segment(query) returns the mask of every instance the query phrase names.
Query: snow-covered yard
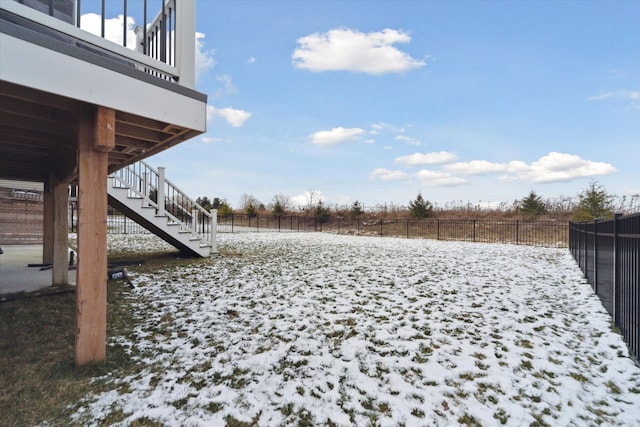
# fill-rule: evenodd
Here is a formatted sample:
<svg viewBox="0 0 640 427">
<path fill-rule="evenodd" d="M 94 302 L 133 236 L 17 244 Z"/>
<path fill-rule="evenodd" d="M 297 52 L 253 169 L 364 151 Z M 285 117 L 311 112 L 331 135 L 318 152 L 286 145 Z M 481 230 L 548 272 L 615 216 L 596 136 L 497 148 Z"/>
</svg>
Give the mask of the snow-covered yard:
<svg viewBox="0 0 640 427">
<path fill-rule="evenodd" d="M 132 337 L 112 337 L 110 342 L 129 347 L 140 368 L 137 373 L 123 378 L 117 372 L 105 379 L 107 389 L 78 403 L 75 421 L 95 425 L 106 419 L 127 424 L 137 420 L 153 420 L 168 425 L 242 425 L 239 421 L 262 426 L 289 425 L 440 425 L 527 426 L 640 425 L 640 369 L 633 363 L 619 334 L 613 332 L 609 318 L 566 249 L 387 238 L 341 236 L 316 233 L 219 234 L 220 257 L 145 273 L 133 271 L 134 288 L 130 297 L 143 322 Z M 113 244 L 133 248 L 135 236 L 110 236 Z M 140 236 L 143 246 L 154 237 Z"/>
</svg>

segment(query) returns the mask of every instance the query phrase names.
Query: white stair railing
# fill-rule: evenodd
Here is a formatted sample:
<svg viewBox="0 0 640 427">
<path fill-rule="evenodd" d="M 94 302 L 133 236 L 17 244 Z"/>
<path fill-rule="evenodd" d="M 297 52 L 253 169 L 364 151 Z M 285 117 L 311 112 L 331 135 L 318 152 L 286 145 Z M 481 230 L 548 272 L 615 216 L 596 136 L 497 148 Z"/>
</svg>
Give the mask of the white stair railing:
<svg viewBox="0 0 640 427">
<path fill-rule="evenodd" d="M 165 168 L 161 167 L 155 169 L 143 161 L 139 161 L 115 172 L 110 175 L 114 188 L 123 188 L 129 191 L 129 197 L 142 199 L 145 206 L 155 207 L 157 216 L 167 216 L 169 222 L 180 226 L 180 230 L 190 232 L 193 239 L 199 239 L 202 245 L 211 246 L 215 252 L 215 236 L 217 224 L 217 218 L 216 211 L 209 212 L 199 205 L 165 177 Z"/>
</svg>

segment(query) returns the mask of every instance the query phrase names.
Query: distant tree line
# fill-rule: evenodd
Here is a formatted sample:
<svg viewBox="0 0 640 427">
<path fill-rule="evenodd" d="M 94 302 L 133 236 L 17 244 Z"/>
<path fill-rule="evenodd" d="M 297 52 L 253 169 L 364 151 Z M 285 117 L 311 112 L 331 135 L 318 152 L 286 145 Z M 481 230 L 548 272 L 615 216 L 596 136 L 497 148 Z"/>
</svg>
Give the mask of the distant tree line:
<svg viewBox="0 0 640 427">
<path fill-rule="evenodd" d="M 331 207 L 325 204 L 316 190 L 307 190 L 307 200 L 303 206 L 294 206 L 289 197 L 279 193 L 266 205 L 250 194 L 245 193 L 240 197 L 238 209 L 233 209 L 227 200 L 215 197 L 211 200 L 207 197 L 200 197 L 195 201 L 206 210 L 216 209 L 219 216 L 229 215 L 234 212 L 252 216 L 261 215 L 288 215 L 295 214 L 315 217 L 320 220 L 326 220 L 332 216 L 341 218 L 364 219 L 386 217 L 390 216 L 395 217 L 427 218 L 431 217 L 448 218 L 464 217 L 485 218 L 519 218 L 531 220 L 542 219 L 589 221 L 612 218 L 615 212 L 624 212 L 628 213 L 640 211 L 640 195 L 628 197 L 616 197 L 608 193 L 606 189 L 596 181 L 592 181 L 584 190 L 574 197 L 560 197 L 553 199 L 544 199 L 532 189 L 528 194 L 510 204 L 504 203 L 491 210 L 471 203 L 451 202 L 442 207 L 427 200 L 421 192 L 405 206 L 379 207 L 375 210 L 365 210 L 361 201 L 355 201 L 349 205 Z"/>
</svg>

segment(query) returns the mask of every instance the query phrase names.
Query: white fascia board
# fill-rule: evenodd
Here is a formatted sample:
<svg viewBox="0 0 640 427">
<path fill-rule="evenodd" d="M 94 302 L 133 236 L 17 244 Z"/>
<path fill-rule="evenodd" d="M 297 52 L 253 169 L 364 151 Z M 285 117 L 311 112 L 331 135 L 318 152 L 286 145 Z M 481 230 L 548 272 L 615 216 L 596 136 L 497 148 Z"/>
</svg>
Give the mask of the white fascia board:
<svg viewBox="0 0 640 427">
<path fill-rule="evenodd" d="M 43 91 L 161 121 L 202 132 L 206 132 L 206 102 L 201 101 L 154 85 L 25 41 L 2 33 L 0 37 L 0 51 L 2 55 L 0 62 L 0 80 L 36 89 Z"/>
</svg>

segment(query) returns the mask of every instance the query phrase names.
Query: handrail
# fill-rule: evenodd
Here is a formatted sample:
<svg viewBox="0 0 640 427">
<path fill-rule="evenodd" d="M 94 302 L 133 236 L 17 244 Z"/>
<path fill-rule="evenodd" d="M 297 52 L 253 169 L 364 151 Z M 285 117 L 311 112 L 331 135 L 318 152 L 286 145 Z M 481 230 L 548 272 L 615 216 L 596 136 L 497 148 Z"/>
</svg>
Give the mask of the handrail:
<svg viewBox="0 0 640 427">
<path fill-rule="evenodd" d="M 118 187 L 127 189 L 137 197 L 143 199 L 147 205 L 156 208 L 158 215 L 165 215 L 174 223 L 179 224 L 182 230 L 189 230 L 194 237 L 213 245 L 217 216 L 204 209 L 173 183 L 164 177 L 164 168 L 155 169 L 143 161 L 139 161 L 117 171 L 109 176 L 119 183 Z"/>
</svg>

